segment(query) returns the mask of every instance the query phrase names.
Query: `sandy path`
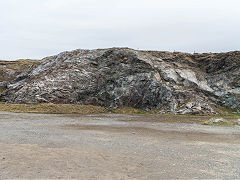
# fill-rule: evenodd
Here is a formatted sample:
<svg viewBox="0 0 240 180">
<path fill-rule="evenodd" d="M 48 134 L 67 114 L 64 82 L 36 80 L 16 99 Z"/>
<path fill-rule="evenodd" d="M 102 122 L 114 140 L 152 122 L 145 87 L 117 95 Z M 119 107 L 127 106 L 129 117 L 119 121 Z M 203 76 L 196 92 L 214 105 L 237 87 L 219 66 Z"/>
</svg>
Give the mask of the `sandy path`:
<svg viewBox="0 0 240 180">
<path fill-rule="evenodd" d="M 205 126 L 195 123 L 164 122 L 163 116 L 140 116 L 101 114 L 103 115 L 49 115 L 27 114 L 19 114 L 0 112 L 0 179 L 11 178 L 20 178 L 81 179 L 142 179 L 197 178 L 213 178 L 236 179 L 240 178 L 240 127 L 215 127 Z M 191 122 L 187 118 L 184 122 Z"/>
</svg>

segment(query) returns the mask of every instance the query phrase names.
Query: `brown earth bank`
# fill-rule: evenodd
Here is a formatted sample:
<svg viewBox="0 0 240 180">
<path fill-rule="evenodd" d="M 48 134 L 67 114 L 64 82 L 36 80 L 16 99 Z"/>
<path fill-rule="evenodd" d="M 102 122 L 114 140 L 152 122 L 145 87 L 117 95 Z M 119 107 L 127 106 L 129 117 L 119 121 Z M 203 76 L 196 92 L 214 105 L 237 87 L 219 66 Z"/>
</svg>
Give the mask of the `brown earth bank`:
<svg viewBox="0 0 240 180">
<path fill-rule="evenodd" d="M 205 126 L 201 125 L 202 122 L 207 120 L 211 117 L 174 116 L 154 115 L 131 115 L 109 114 L 99 114 L 83 115 L 75 114 L 67 115 L 14 113 L 4 112 L 0 112 L 0 179 L 120 179 L 157 179 L 240 179 L 240 126 L 231 127 Z"/>
<path fill-rule="evenodd" d="M 147 111 L 155 110 L 161 113 L 184 114 L 212 114 L 240 112 L 240 52 L 214 53 L 193 54 L 176 52 L 148 51 L 143 51 L 126 48 L 110 48 L 106 49 L 87 50 L 81 49 L 68 52 L 63 52 L 56 56 L 48 57 L 40 61 L 24 60 L 14 62 L 0 61 L 0 95 L 3 102 L 15 104 L 37 104 L 41 103 L 72 104 L 91 105 L 104 107 L 113 110 L 120 107 L 131 107 Z"/>
</svg>

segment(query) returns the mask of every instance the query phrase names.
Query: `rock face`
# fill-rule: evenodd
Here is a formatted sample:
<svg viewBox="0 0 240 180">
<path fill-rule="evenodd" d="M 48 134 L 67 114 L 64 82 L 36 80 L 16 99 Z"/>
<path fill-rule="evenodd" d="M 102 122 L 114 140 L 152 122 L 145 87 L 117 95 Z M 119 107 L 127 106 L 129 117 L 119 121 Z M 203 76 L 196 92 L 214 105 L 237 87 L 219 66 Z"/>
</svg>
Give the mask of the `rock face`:
<svg viewBox="0 0 240 180">
<path fill-rule="evenodd" d="M 197 54 L 177 53 L 150 51 L 141 51 L 125 48 L 113 48 L 109 49 L 87 50 L 77 50 L 70 52 L 64 52 L 54 57 L 49 58 L 26 74 L 24 72 L 13 81 L 7 83 L 8 90 L 4 92 L 3 96 L 7 103 L 41 103 L 45 102 L 62 103 L 68 103 L 92 105 L 97 105 L 111 108 L 115 108 L 123 106 L 129 106 L 146 110 L 157 109 L 163 113 L 200 114 L 205 114 L 218 113 L 217 107 L 226 107 L 234 110 L 239 111 L 240 107 L 240 52 Z"/>
<path fill-rule="evenodd" d="M 41 62 L 42 61 L 32 60 L 26 60 L 8 61 L 4 61 L 0 60 L 0 95 L 6 88 L 10 81 L 16 79 L 18 75 L 25 73 L 26 74 L 38 66 Z"/>
</svg>

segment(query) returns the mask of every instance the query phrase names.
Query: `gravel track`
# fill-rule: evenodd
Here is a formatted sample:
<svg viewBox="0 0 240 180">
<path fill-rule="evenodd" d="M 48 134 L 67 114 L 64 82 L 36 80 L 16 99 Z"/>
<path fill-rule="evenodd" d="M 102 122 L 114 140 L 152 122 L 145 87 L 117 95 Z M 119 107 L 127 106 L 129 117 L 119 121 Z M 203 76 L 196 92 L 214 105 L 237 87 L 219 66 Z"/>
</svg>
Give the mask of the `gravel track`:
<svg viewBox="0 0 240 180">
<path fill-rule="evenodd" d="M 57 115 L 35 114 L 20 114 L 4 112 L 0 112 L 0 179 L 27 178 L 32 179 L 36 178 L 61 179 L 148 179 L 152 180 L 157 179 L 194 179 L 192 178 L 203 179 L 218 178 L 225 179 L 240 179 L 240 127 L 227 127 L 205 126 L 201 125 L 199 119 L 195 121 L 186 117 L 182 122 L 170 122 L 165 120 L 164 116 L 103 114 L 95 115 Z"/>
</svg>

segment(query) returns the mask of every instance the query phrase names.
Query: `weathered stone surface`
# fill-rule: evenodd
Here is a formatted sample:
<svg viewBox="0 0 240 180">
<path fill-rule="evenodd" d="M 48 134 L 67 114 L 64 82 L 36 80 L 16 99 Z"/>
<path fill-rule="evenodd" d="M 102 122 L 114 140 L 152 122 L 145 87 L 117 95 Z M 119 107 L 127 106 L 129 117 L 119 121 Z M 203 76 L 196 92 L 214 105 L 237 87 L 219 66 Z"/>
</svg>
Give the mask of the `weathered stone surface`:
<svg viewBox="0 0 240 180">
<path fill-rule="evenodd" d="M 16 79 L 7 84 L 8 89 L 4 94 L 5 101 L 8 103 L 40 103 L 44 102 L 63 103 L 85 104 L 98 105 L 113 108 L 124 106 L 129 106 L 148 110 L 158 108 L 159 112 L 168 113 L 195 114 L 214 113 L 219 112 L 213 107 L 222 106 L 239 110 L 240 104 L 240 52 L 234 52 L 214 54 L 197 54 L 177 53 L 150 51 L 138 51 L 126 48 L 110 48 L 112 49 L 92 50 L 77 50 L 70 52 L 63 52 L 57 56 L 46 59 L 44 62 L 29 72 L 20 74 Z"/>
<path fill-rule="evenodd" d="M 27 73 L 38 66 L 41 62 L 42 61 L 35 60 L 31 60 L 27 59 L 25 60 L 21 59 L 23 60 L 10 61 L 6 61 L 0 60 L 0 86 L 5 86 L 5 84 L 14 79 L 20 74 L 25 73 Z"/>
</svg>

